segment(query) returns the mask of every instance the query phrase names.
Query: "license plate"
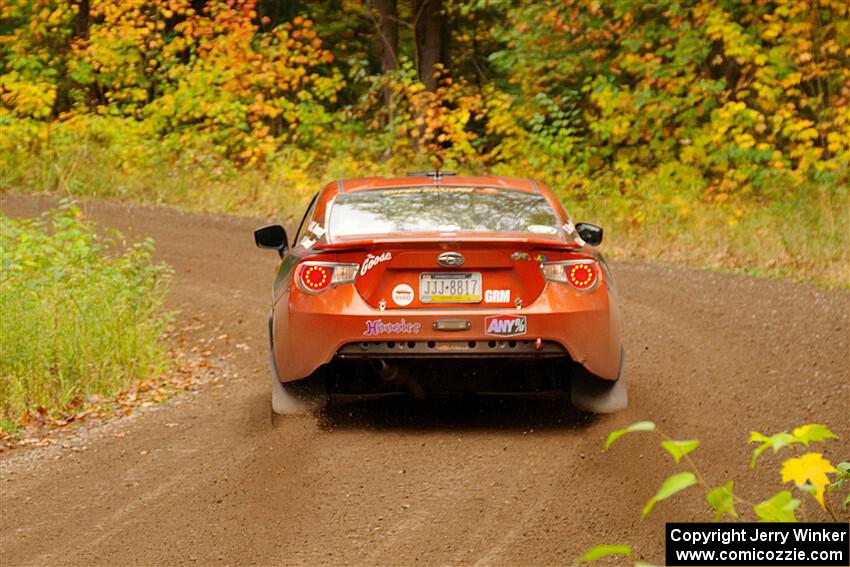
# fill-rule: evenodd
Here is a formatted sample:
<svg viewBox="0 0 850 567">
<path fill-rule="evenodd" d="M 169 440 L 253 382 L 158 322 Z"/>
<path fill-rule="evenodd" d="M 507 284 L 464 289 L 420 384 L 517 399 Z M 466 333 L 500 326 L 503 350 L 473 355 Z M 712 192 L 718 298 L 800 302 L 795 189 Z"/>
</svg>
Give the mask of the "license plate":
<svg viewBox="0 0 850 567">
<path fill-rule="evenodd" d="M 421 303 L 480 303 L 482 298 L 482 281 L 480 272 L 465 273 L 447 272 L 438 272 L 436 273 L 420 273 L 419 286 L 419 298 Z"/>
</svg>

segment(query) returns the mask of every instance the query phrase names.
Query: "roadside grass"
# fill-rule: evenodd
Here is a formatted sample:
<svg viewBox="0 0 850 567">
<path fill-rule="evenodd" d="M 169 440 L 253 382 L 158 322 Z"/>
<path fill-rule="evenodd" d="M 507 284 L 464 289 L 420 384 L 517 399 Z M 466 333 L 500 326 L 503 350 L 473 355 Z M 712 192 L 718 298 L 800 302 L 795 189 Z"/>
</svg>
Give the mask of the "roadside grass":
<svg viewBox="0 0 850 567">
<path fill-rule="evenodd" d="M 130 386 L 132 382 L 163 373 L 170 363 L 158 340 L 171 319 L 162 307 L 171 269 L 152 260 L 154 245 L 150 239 L 131 245 L 121 244 L 119 233 L 104 239 L 69 201 L 63 200 L 59 207 L 35 219 L 14 220 L 0 215 L 0 369 L 0 433 L 13 434 L 26 424 L 32 412 L 46 416 L 59 417 L 85 404 L 90 397 L 108 397 Z"/>
<path fill-rule="evenodd" d="M 607 255 L 617 258 L 646 259 L 711 269 L 739 271 L 755 276 L 784 278 L 826 287 L 850 288 L 850 191 L 846 185 L 809 183 L 801 187 L 778 183 L 769 194 L 733 196 L 722 202 L 705 200 L 701 186 L 684 187 L 660 176 L 652 176 L 645 181 L 647 187 L 637 191 L 638 197 L 619 194 L 616 187 L 601 185 L 591 198 L 570 203 L 568 197 L 563 198 L 574 218 L 602 225 L 606 230 Z"/>
<path fill-rule="evenodd" d="M 677 263 L 693 267 L 738 271 L 760 276 L 786 278 L 823 286 L 850 288 L 850 191 L 845 183 L 833 181 L 795 181 L 779 172 L 765 172 L 763 188 L 716 193 L 697 171 L 675 161 L 635 181 L 610 175 L 582 181 L 581 189 L 555 188 L 575 220 L 597 223 L 607 230 L 603 249 L 610 257 Z M 325 183 L 338 178 L 396 174 L 415 169 L 431 169 L 426 159 L 399 170 L 391 164 L 348 157 L 317 162 L 315 155 L 294 148 L 260 169 L 239 169 L 212 154 L 187 148 L 177 160 L 166 149 L 143 146 L 136 152 L 116 139 L 114 145 L 82 141 L 77 144 L 56 144 L 50 152 L 34 154 L 27 151 L 7 152 L 0 160 L 0 189 L 131 200 L 151 204 L 165 204 L 193 211 L 268 216 L 284 221 L 299 220 L 310 197 Z M 499 175 L 530 175 L 502 164 L 495 170 Z"/>
<path fill-rule="evenodd" d="M 118 143 L 106 146 L 81 141 L 77 146 L 61 145 L 61 151 L 53 152 L 8 151 L 0 155 L 0 190 L 62 194 L 71 197 L 113 198 L 154 205 L 166 205 L 186 210 L 215 213 L 271 216 L 283 219 L 300 218 L 304 206 L 318 189 L 325 178 L 303 168 L 310 160 L 297 150 L 291 156 L 281 155 L 275 168 L 257 169 L 240 169 L 214 155 L 184 151 L 182 160 L 171 159 L 167 151 L 147 150 L 141 144 L 136 154 Z"/>
</svg>

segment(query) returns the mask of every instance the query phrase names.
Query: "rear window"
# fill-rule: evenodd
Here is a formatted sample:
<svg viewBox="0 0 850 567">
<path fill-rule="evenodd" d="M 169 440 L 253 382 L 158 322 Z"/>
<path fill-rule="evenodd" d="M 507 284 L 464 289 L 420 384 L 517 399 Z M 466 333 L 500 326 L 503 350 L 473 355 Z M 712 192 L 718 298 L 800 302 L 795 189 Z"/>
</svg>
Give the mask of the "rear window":
<svg viewBox="0 0 850 567">
<path fill-rule="evenodd" d="M 524 233 L 553 236 L 560 234 L 557 216 L 546 198 L 542 194 L 489 187 L 424 187 L 418 188 L 375 190 L 342 194 L 336 197 L 330 212 L 328 225 L 331 239 L 380 234 L 435 233 L 448 232 L 491 232 Z"/>
</svg>

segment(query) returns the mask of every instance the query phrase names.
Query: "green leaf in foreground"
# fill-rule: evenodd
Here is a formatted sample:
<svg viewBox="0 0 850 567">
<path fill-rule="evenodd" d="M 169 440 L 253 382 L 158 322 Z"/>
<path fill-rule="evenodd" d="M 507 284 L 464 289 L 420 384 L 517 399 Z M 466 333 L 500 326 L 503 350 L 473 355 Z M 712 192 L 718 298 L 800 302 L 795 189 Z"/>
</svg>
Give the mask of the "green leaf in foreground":
<svg viewBox="0 0 850 567">
<path fill-rule="evenodd" d="M 661 445 L 674 459 L 678 463 L 680 462 L 681 458 L 696 449 L 699 445 L 699 441 L 695 439 L 691 440 L 680 441 L 670 440 L 666 440 L 661 443 Z"/>
<path fill-rule="evenodd" d="M 734 507 L 733 488 L 733 481 L 730 481 L 724 485 L 713 489 L 707 494 L 706 499 L 709 504 L 714 508 L 715 512 L 714 521 L 718 523 L 726 514 L 736 519 L 738 515 Z"/>
<path fill-rule="evenodd" d="M 628 433 L 646 431 L 653 431 L 655 428 L 655 423 L 648 421 L 641 421 L 630 425 L 628 427 L 611 432 L 606 439 L 603 450 L 607 450 L 618 438 Z"/>
<path fill-rule="evenodd" d="M 838 439 L 838 436 L 826 426 L 821 424 L 808 424 L 799 427 L 793 430 L 793 437 L 799 442 L 806 446 L 808 446 L 810 442 L 821 442 L 830 439 Z"/>
<path fill-rule="evenodd" d="M 836 480 L 830 485 L 829 489 L 830 491 L 834 490 L 841 489 L 848 480 L 850 480 L 850 462 L 841 462 L 836 465 Z M 846 509 L 850 503 L 850 493 L 849 491 L 843 502 L 843 508 Z"/>
<path fill-rule="evenodd" d="M 771 498 L 760 503 L 754 506 L 754 512 L 762 522 L 798 522 L 794 510 L 800 505 L 800 501 L 793 498 L 789 491 L 781 491 Z"/>
<path fill-rule="evenodd" d="M 632 549 L 629 545 L 612 545 L 604 544 L 602 545 L 598 545 L 586 551 L 581 557 L 579 561 L 582 562 L 591 562 L 606 557 L 615 555 L 624 556 L 631 555 Z"/>
<path fill-rule="evenodd" d="M 757 431 L 753 431 L 750 435 L 749 440 L 750 443 L 756 442 L 761 444 L 753 452 L 751 463 L 751 467 L 755 468 L 758 457 L 770 447 L 775 454 L 779 449 L 799 441 L 793 435 L 783 432 L 777 433 L 769 437 Z"/>
<path fill-rule="evenodd" d="M 689 487 L 696 483 L 696 478 L 694 474 L 690 472 L 683 472 L 673 475 L 664 481 L 658 491 L 645 505 L 642 512 L 643 517 L 647 516 L 653 508 L 657 502 L 664 500 Z"/>
</svg>

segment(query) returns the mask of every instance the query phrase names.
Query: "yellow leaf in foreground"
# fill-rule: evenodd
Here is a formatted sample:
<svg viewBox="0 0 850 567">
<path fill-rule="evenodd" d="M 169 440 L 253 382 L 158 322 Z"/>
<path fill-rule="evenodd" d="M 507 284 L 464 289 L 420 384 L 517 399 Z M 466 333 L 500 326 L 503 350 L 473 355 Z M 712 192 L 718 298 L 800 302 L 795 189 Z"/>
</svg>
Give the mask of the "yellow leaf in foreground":
<svg viewBox="0 0 850 567">
<path fill-rule="evenodd" d="M 792 481 L 799 487 L 803 487 L 807 483 L 815 487 L 815 498 L 825 510 L 823 497 L 824 489 L 831 482 L 826 474 L 836 472 L 836 470 L 828 460 L 823 458 L 821 453 L 808 453 L 801 456 L 787 460 L 783 464 L 781 473 L 783 484 Z"/>
</svg>

